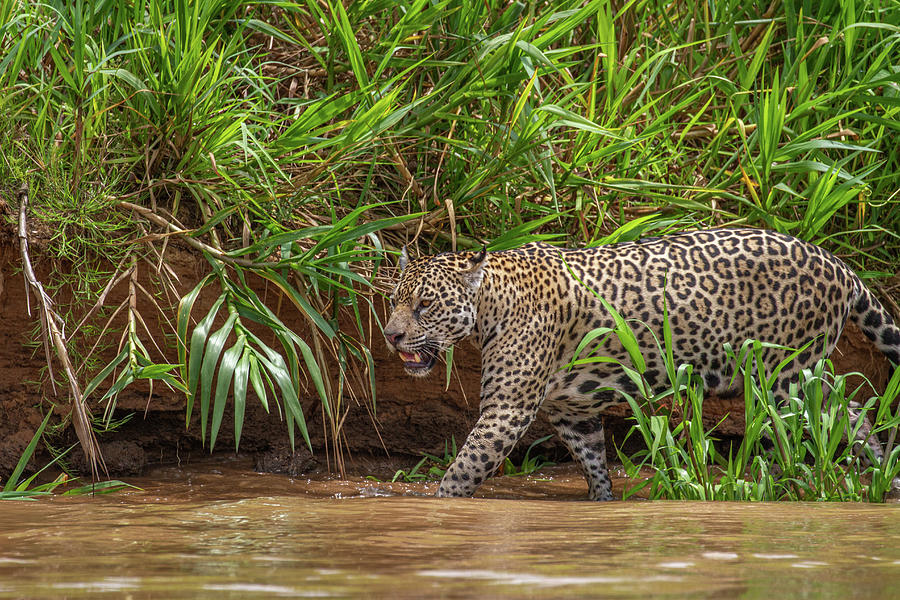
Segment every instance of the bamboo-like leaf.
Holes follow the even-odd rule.
[[[614,328],[606,327],[599,327],[593,329],[584,335],[582,339],[579,342],[572,356],[577,361],[572,364],[579,364],[580,360],[592,358],[590,356],[584,357],[581,359],[579,358],[587,347],[592,344],[594,344],[597,338],[605,338],[596,345],[602,344],[609,335],[610,334],[615,332]],[[596,359],[600,357],[592,357]]]
[[[139,379],[160,379],[167,375],[169,375],[172,370],[180,366],[176,364],[148,364],[150,365],[139,367],[135,372],[135,377]]]
[[[83,391],[83,395],[85,398],[89,397],[98,386],[124,361],[129,357],[129,348],[125,347],[120,353],[97,374],[85,387]]]
[[[616,323],[616,332],[619,339],[628,354],[631,361],[637,372],[642,374],[646,369],[646,365],[641,352],[640,346],[631,328],[625,320],[612,305],[607,302],[604,298],[597,296],[598,300],[603,304],[606,309],[613,317]]]
[[[272,271],[260,271],[258,274],[262,277],[272,282],[288,296],[289,300],[297,306],[318,328],[326,337],[331,338],[335,335],[334,329],[308,301],[295,287],[291,285],[280,275]]]
[[[270,350],[265,357],[258,357],[260,363],[264,365],[268,374],[275,380],[281,391],[286,413],[292,421],[288,424],[296,423],[309,449],[312,449],[307,430],[305,420],[297,392],[291,380],[289,371],[282,358],[276,352]],[[290,426],[291,444],[293,449],[293,426]]]
[[[182,297],[179,303],[177,311],[176,331],[178,347],[178,359],[181,366],[181,373],[183,381],[188,381],[188,367],[187,356],[188,344],[187,331],[190,324],[190,315],[194,304],[200,293],[209,281],[211,275],[202,279],[189,293]],[[193,395],[193,388],[189,387],[191,391]]]
[[[210,451],[214,450],[214,446],[224,414],[227,402],[229,389],[233,378],[235,383],[235,419],[239,418],[237,412],[237,376],[235,372],[239,360],[245,351],[245,337],[239,334],[237,342],[223,354],[216,378],[210,434]],[[246,385],[244,385],[244,396],[246,392]]]
[[[119,480],[108,480],[93,483],[69,489],[62,493],[63,496],[73,496],[103,494],[109,494],[129,488],[134,489],[141,489]]]
[[[245,412],[247,390],[247,386],[250,370],[250,361],[251,353],[245,348],[234,370],[233,396],[234,400],[234,422],[235,444],[235,451],[238,451]]]
[[[134,372],[131,368],[127,368],[122,370],[114,383],[104,394],[99,400],[99,402],[110,401],[105,410],[106,421],[109,422],[112,417],[112,413],[115,407],[115,400],[120,392],[135,381]]]
[[[81,90],[80,89],[73,78],[65,61],[55,46],[50,46],[49,51],[53,62],[56,67],[57,71],[62,77],[66,84],[70,86],[71,89],[77,92]]]
[[[326,411],[331,410],[326,400],[328,400],[324,385],[321,369],[316,358],[308,344],[301,338],[292,332],[288,330],[286,332],[293,342],[300,348],[308,374],[312,380],[317,393],[324,404]]]
[[[592,121],[571,110],[559,106],[554,104],[544,104],[535,108],[536,111],[549,113],[560,118],[557,123],[570,127],[613,139],[622,141],[626,140],[622,136],[601,127]]]
[[[667,271],[663,287],[663,333],[665,358],[665,362],[667,373],[670,383],[672,383],[676,391],[676,397],[678,394],[678,378],[674,370],[676,364],[674,356],[674,345],[672,333],[671,323],[669,319],[668,296],[666,293],[668,275]]]
[[[259,369],[259,360],[255,352],[251,351],[248,357],[249,369],[249,378],[255,393],[262,404],[267,413],[269,412],[268,400],[264,381],[262,380]]]
[[[201,421],[201,441],[205,443],[205,436],[208,419],[212,389],[212,383],[220,357],[227,339],[232,332],[237,317],[237,313],[232,313],[220,329],[210,335],[205,346],[200,372],[200,390],[199,394]]]
[[[304,228],[279,233],[272,235],[265,235],[257,242],[249,246],[230,253],[229,256],[240,256],[250,254],[258,254],[262,257],[268,256],[273,252],[286,244],[290,244],[298,241],[318,238],[322,235],[332,230],[332,226],[324,225]]]

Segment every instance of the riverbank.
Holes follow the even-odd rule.
[[[474,346],[464,342],[454,354],[454,372],[447,387],[443,372],[421,380],[408,377],[396,356],[389,353],[376,327],[369,342],[374,362],[375,404],[363,400],[346,404],[342,430],[348,457],[355,454],[388,457],[394,455],[418,456],[422,452],[440,455],[453,438],[461,444],[478,415],[480,358]],[[0,247],[0,335],[9,342],[0,349],[0,408],[5,416],[0,422],[0,478],[10,472],[37,428],[47,407],[40,398],[53,399],[51,386],[44,377],[46,362],[34,336],[35,318],[29,316],[24,284],[18,271],[18,253],[8,233]],[[112,419],[122,425],[100,437],[102,451],[111,475],[135,475],[152,466],[176,464],[187,457],[198,458],[209,454],[208,440],[204,446],[197,412],[186,426],[184,395],[160,385],[150,386],[137,384],[119,394]],[[267,413],[260,402],[252,398],[247,403],[240,444],[241,452],[275,456],[286,453],[289,441],[283,421],[276,408]],[[889,361],[851,324],[844,332],[833,357],[837,373],[862,372],[881,392],[891,372]],[[335,468],[326,433],[327,421],[318,398],[310,394],[301,399],[314,453],[308,462],[311,468]],[[743,432],[743,400],[712,398],[703,405],[709,427],[728,417],[717,430],[722,437],[739,437]],[[188,251],[172,247],[167,256],[183,289],[190,290],[203,274]],[[620,443],[628,429],[627,410],[623,406],[608,418],[610,455],[615,457],[614,444]],[[225,417],[216,450],[224,459],[234,450],[234,429],[230,417]],[[291,304],[281,302],[283,323],[301,333],[309,326]],[[541,418],[518,445],[521,454],[531,442],[552,431]],[[42,260],[37,263],[38,276],[58,275],[64,263]],[[259,294],[279,306],[278,290],[259,285]],[[73,433],[64,431],[51,438],[59,448],[75,440]],[[59,418],[68,413],[68,405],[63,391],[57,401]],[[364,315],[367,322],[384,317],[384,308],[376,304],[376,313]],[[100,363],[114,356],[115,347],[108,347],[95,360]],[[95,401],[89,405],[95,415],[102,415],[106,405]],[[162,328],[152,331],[155,338],[165,339]],[[566,453],[556,441],[557,456]],[[211,305],[213,296],[200,301]],[[170,349],[169,361],[178,359]],[[49,457],[45,452],[34,464]],[[306,452],[302,441],[296,447]],[[110,303],[120,300],[111,294]]]

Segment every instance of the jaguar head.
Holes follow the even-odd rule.
[[[404,249],[400,259],[401,276],[391,296],[392,311],[383,333],[390,349],[397,352],[408,374],[419,377],[427,375],[435,365],[441,352],[470,335],[475,327],[477,293],[483,279],[487,255],[485,250],[478,252],[448,253],[420,258],[410,262]]]

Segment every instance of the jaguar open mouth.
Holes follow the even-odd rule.
[[[423,349],[413,353],[398,351],[407,372],[413,375],[423,375],[428,373],[432,368],[436,361],[436,354],[428,350]]]

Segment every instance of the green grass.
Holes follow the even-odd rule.
[[[621,393],[631,409],[634,424],[617,452],[629,479],[623,500],[645,489],[649,499],[761,501],[859,501],[882,502],[894,479],[900,475],[900,448],[893,443],[900,420],[900,407],[894,406],[900,391],[900,367],[896,368],[884,394],[859,403],[861,417],[854,423],[850,418],[851,405],[864,385],[854,390],[847,389],[847,375],[834,375],[829,359],[822,358],[812,367],[801,371],[798,381],[790,387],[786,404],[778,404],[772,391],[777,375],[798,353],[793,353],[770,372],[763,361],[763,349],[768,345],[748,339],[737,352],[727,347],[723,350],[743,381],[745,431],[740,443],[725,446],[703,422],[704,388],[702,378],[694,375],[692,365],[674,363],[668,317],[664,318],[662,343],[657,339],[670,384],[666,389],[652,389],[643,376],[646,366],[631,325],[647,326],[624,318],[604,301],[616,325],[587,333],[574,356],[580,356],[582,348],[599,347],[598,341],[614,335],[628,352],[628,362],[592,355],[573,361],[572,366],[598,361],[615,363],[636,385],[640,396]],[[870,436],[889,431],[889,440],[883,460],[877,460],[866,443],[856,442],[864,416],[873,423]],[[645,448],[631,455],[621,449],[632,434],[640,437]]]
[[[422,457],[413,467],[408,470],[401,469],[396,471],[391,481],[418,482],[442,479],[448,467],[457,459],[457,445],[454,437],[448,446],[446,441],[442,457],[422,452]],[[522,458],[521,464],[517,464],[508,457],[504,460],[501,470],[503,476],[517,476],[533,474],[542,468],[555,464],[540,454],[532,456],[532,452],[535,447],[551,439],[552,435],[539,438],[530,444]]]
[[[552,466],[554,463],[540,454],[533,456],[531,454],[535,447],[547,441],[553,437],[552,435],[547,435],[536,440],[529,445],[523,457],[520,465],[515,464],[508,456],[504,461],[502,473],[506,476],[513,476],[530,475],[547,466]]]
[[[823,501],[858,501],[883,502],[894,478],[900,474],[899,453],[895,446],[889,445],[884,462],[876,461],[869,448],[847,442],[857,431],[848,418],[848,404],[859,390],[847,390],[845,375],[834,376],[830,371],[830,363],[824,359],[803,373],[786,406],[776,406],[761,374],[753,372],[758,357],[751,356],[743,367],[745,383],[751,390],[745,401],[746,427],[742,441],[724,447],[713,430],[703,424],[703,390],[701,384],[678,381],[681,393],[670,393],[680,418],[667,411],[652,413],[638,401],[628,400],[635,410],[632,434],[640,435],[649,448],[630,456],[620,450],[619,456],[632,483],[626,487],[625,498],[647,488],[650,499],[766,501],[786,500]],[[895,376],[887,393],[867,401],[861,411],[871,419],[878,415],[873,432],[894,430],[900,423],[900,413],[890,411],[900,377]],[[774,441],[774,450],[766,450],[766,439]],[[679,370],[690,378],[691,368]],[[830,393],[823,398],[823,382]],[[871,462],[864,464],[861,459],[867,454]],[[645,468],[650,468],[653,474],[647,478]]]
[[[438,456],[423,452],[422,457],[411,469],[407,470],[401,469],[397,470],[391,480],[393,482],[399,481],[408,482],[420,482],[430,480],[440,480],[444,475],[447,469],[456,459],[458,450],[455,437],[452,437],[449,443],[445,440],[444,451],[442,456]],[[427,466],[427,471],[421,470]]]
[[[50,462],[27,477],[23,476],[28,463],[32,458],[52,414],[48,413],[42,421],[9,477],[0,489],[0,500],[34,500],[54,494],[69,495],[87,495],[112,493],[132,486],[117,480],[110,480],[64,489],[69,485],[79,479],[70,479],[67,474],[63,473],[51,481],[44,483],[35,483],[39,475],[62,459],[71,447],[60,453]]]
[[[336,468],[342,468],[341,419],[359,398],[376,410],[373,368],[364,321],[383,254],[413,241],[422,251],[477,247],[486,239],[497,249],[537,238],[584,246],[690,227],[749,225],[776,229],[825,245],[870,278],[900,270],[898,113],[900,101],[900,4],[897,0],[839,1],[769,3],[554,0],[542,3],[461,0],[245,2],[234,0],[0,1],[0,194],[11,205],[20,182],[29,185],[34,220],[46,224],[42,252],[75,270],[58,269],[47,287],[72,300],[59,311],[69,320],[71,355],[85,358],[80,376],[112,419],[116,393],[145,378],[187,393],[212,447],[225,410],[235,413],[236,438],[247,395],[282,413],[291,433],[305,434],[304,415],[293,399],[312,394],[325,417]],[[148,290],[133,284],[132,273],[158,273],[170,240],[172,235],[212,265],[204,282],[221,301],[213,328],[180,297],[164,274]],[[285,331],[276,306],[262,306],[247,283],[261,278],[275,285],[309,325],[308,335]],[[167,343],[155,348],[135,299],[167,320]],[[95,365],[91,350],[96,342],[119,349],[114,363]],[[274,347],[259,343],[245,334],[248,321],[274,332]],[[107,288],[129,297],[117,310],[96,302]],[[355,324],[348,331],[337,327],[342,314]]]

